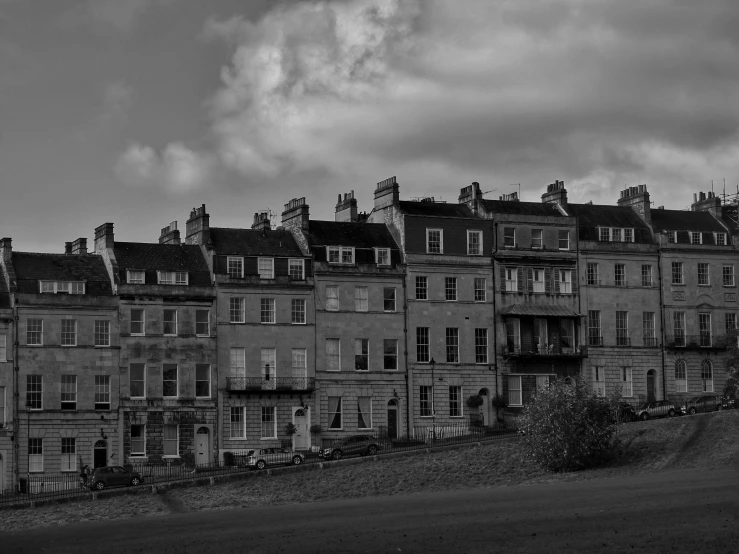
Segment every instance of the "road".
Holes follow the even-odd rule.
[[[731,469],[712,472],[676,471],[629,477],[385,497],[375,497],[319,503],[187,513],[68,526],[5,534],[0,540],[0,552],[112,553],[183,553],[362,552],[604,552],[739,552],[739,471]]]

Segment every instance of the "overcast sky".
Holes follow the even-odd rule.
[[[351,0],[314,2],[251,0],[0,0],[0,236],[13,237],[15,250],[63,252],[64,242],[83,236],[92,241],[95,226],[113,221],[118,241],[156,241],[161,228],[176,219],[182,231],[191,208],[205,203],[213,226],[250,227],[254,212],[268,207],[279,215],[290,198],[306,196],[313,218],[332,219],[337,194],[355,190],[360,209],[370,211],[375,183],[396,174],[403,198],[430,196],[456,202],[460,188],[478,180],[490,199],[521,187],[523,200],[538,201],[548,182],[564,179],[571,201],[615,204],[622,187],[647,183],[654,204],[680,209],[690,205],[693,192],[726,189],[736,192],[739,181],[739,2],[735,0]]]

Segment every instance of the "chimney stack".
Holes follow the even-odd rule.
[[[253,223],[251,227],[252,230],[257,230],[266,231],[271,229],[271,223],[269,217],[269,213],[265,211],[263,212],[258,212],[254,214],[254,218]]]
[[[555,180],[555,182],[548,185],[546,193],[542,195],[542,203],[552,203],[559,204],[562,208],[566,209],[568,200],[567,199],[567,192],[565,188],[564,181]]]
[[[108,249],[112,249],[114,246],[114,240],[113,223],[105,223],[95,229],[95,252],[101,252]]]
[[[358,208],[357,201],[354,196],[354,189],[349,193],[344,193],[343,198],[341,194],[338,195],[338,201],[335,208],[335,221],[340,222],[345,221],[354,222],[358,221]]]
[[[309,206],[306,204],[305,197],[292,199],[291,201],[284,205],[284,210],[282,214],[282,224],[284,228],[290,230],[296,229],[308,232],[310,219],[309,214]]]
[[[192,209],[190,216],[186,223],[186,235],[185,244],[207,244],[210,240],[209,229],[209,215],[206,211],[206,207],[203,203],[201,207]]]
[[[482,199],[482,194],[480,190],[480,185],[478,182],[474,182],[470,185],[460,189],[460,193],[458,201],[461,204],[471,204],[478,200]]]
[[[374,209],[379,210],[387,207],[399,205],[399,183],[398,185],[395,175],[378,183],[374,195]]]
[[[79,238],[71,243],[65,243],[65,252],[69,254],[76,255],[80,255],[87,254],[87,243],[86,238]],[[67,251],[68,247],[71,250]]]
[[[517,202],[521,201],[518,197],[518,191],[507,194],[501,195],[499,198],[500,201]]]
[[[5,262],[10,262],[12,257],[12,239],[7,237],[0,239],[0,252],[2,256],[2,260]]]
[[[693,202],[691,206],[691,211],[708,211],[717,218],[722,218],[722,210],[721,199],[711,192],[705,193],[701,191],[698,195],[694,194],[693,197]]]
[[[181,243],[180,233],[177,227],[177,221],[173,221],[166,227],[161,229],[161,233],[159,239],[159,244],[169,244],[180,245]]]
[[[647,190],[647,186],[645,184],[637,186],[633,186],[621,191],[620,196],[617,203],[619,207],[629,207],[635,211],[645,222],[651,224],[651,211],[649,194]]]

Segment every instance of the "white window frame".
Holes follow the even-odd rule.
[[[227,256],[227,275],[231,278],[244,278],[244,257],[240,256]]]
[[[210,364],[195,364],[195,398],[211,398],[212,394],[212,369]],[[198,370],[205,370],[207,377],[208,391],[206,395],[198,395],[198,383],[207,382],[203,379],[198,379]]]
[[[634,229],[632,228],[624,228],[623,231],[623,236],[624,242],[629,242],[633,243],[634,241]]]
[[[189,277],[188,272],[178,271],[165,271],[159,270],[157,272],[158,284],[176,286],[176,285],[185,286],[189,285]]]
[[[474,289],[473,291],[474,297],[474,302],[486,302],[487,285],[487,281],[485,277],[475,277],[473,281],[473,285]]]
[[[676,393],[688,393],[687,368],[687,362],[683,359],[678,359],[675,363],[674,373],[675,381],[675,389]]]
[[[43,473],[44,469],[44,455],[43,451],[44,449],[43,438],[29,437],[28,440],[28,473]],[[31,441],[34,441],[34,454],[31,453]]]
[[[593,391],[596,396],[601,397],[605,397],[605,368],[601,366],[592,366],[591,370],[593,387]]]
[[[458,302],[458,279],[455,277],[445,277],[444,279],[445,289],[444,287],[445,297],[445,301],[450,302]]]
[[[336,246],[327,246],[326,254],[328,263],[334,265],[354,265],[355,261],[355,251],[354,247]],[[346,257],[347,253],[349,257],[348,262]]]
[[[94,376],[94,384],[95,388],[94,395],[94,410],[111,410],[111,380],[109,375],[98,374]]]
[[[162,457],[166,459],[174,459],[179,458],[179,442],[180,430],[178,424],[164,424],[162,427]],[[166,432],[167,428],[170,428],[175,427],[175,439],[166,439]],[[174,445],[176,454],[165,454],[167,444],[174,442]],[[173,445],[169,444],[170,448]]]
[[[714,391],[714,370],[712,361],[708,359],[704,359],[701,364],[701,374],[702,392],[713,393]],[[706,375],[705,369],[707,366],[710,372],[708,378]]]
[[[340,338],[328,337],[325,340],[325,348],[324,350],[326,358],[326,370],[330,372],[341,372],[341,343]],[[336,344],[336,354],[331,354],[327,351],[329,350],[328,345],[331,344]],[[335,368],[331,367],[335,364],[330,364],[328,360],[333,359],[336,361]]]
[[[4,334],[0,334],[0,362],[7,362],[7,335],[3,333]]]
[[[132,424],[130,431],[131,446],[130,457],[146,457],[146,424]],[[134,427],[140,429],[141,433],[140,437],[135,439],[133,435],[133,431]],[[141,450],[134,451],[134,444],[139,443],[140,442],[142,446]]]
[[[391,248],[375,248],[375,262],[377,266],[382,267],[386,267],[391,266]]]
[[[621,392],[622,396],[628,398],[633,397],[633,372],[631,367],[621,367],[621,373],[620,377],[622,391]]]
[[[230,377],[235,378],[246,378],[246,362],[245,347],[232,347],[229,349]]]
[[[276,406],[261,406],[260,429],[260,440],[264,441],[267,440],[275,440],[277,437],[277,413]],[[265,414],[270,414],[268,418],[271,418],[271,426],[269,426],[270,421],[269,420],[265,421]],[[265,436],[265,431],[271,431],[271,434]],[[265,422],[268,426],[265,428]]]
[[[716,245],[723,246],[727,245],[726,237],[726,233],[720,232],[714,232],[714,236],[715,242]]]
[[[511,406],[522,406],[522,381],[520,375],[508,375],[508,404]]]
[[[684,270],[684,266],[683,262],[679,262],[671,261],[671,285],[685,285]],[[675,269],[679,269],[679,273],[676,273]],[[679,280],[674,279],[677,276],[679,276]]]
[[[60,377],[60,409],[66,411],[77,411],[77,401],[78,397],[77,390],[77,383],[78,385],[77,375],[63,374]],[[73,406],[63,406],[66,404],[73,404]]]
[[[357,312],[369,312],[369,303],[368,286],[355,286],[354,290],[355,310]]]
[[[326,285],[325,289],[326,299],[326,311],[339,311],[340,307],[339,289],[339,285]]]
[[[431,357],[431,338],[430,327],[425,327],[421,326],[416,328],[416,363],[429,363]],[[425,348],[425,356],[419,356],[420,351],[421,348]],[[419,342],[419,338],[424,338],[427,342]],[[425,333],[420,331],[421,329],[425,329]]]
[[[560,294],[572,294],[572,286],[573,270],[565,269],[560,270]]]
[[[598,240],[601,242],[610,242],[611,240],[611,228],[607,227],[598,227]]]
[[[264,325],[272,325],[276,324],[276,298],[260,298],[260,323]],[[265,320],[265,314],[269,317]]]
[[[518,267],[505,267],[505,292],[510,293],[518,293]]]
[[[544,294],[546,291],[546,273],[544,268],[532,268],[532,290],[534,294]],[[541,279],[537,280],[537,272],[539,275]]]
[[[445,329],[445,357],[446,363],[455,364],[461,363],[460,352],[460,333],[458,327],[449,327]]]
[[[245,422],[245,406],[231,406],[229,410],[229,439],[246,439]],[[234,433],[235,429],[237,433]]]
[[[471,256],[483,256],[483,235],[482,230],[467,230],[467,254]],[[475,235],[477,238],[477,243],[474,242]]]
[[[147,367],[145,363],[140,363],[137,362],[129,364],[129,373],[128,377],[129,381],[129,397],[132,399],[142,399],[146,398],[147,390]],[[143,396],[134,396],[133,391],[132,382],[142,382]],[[142,372],[142,380],[133,380],[132,366],[141,366]]]
[[[462,386],[458,385],[450,385],[448,393],[449,405],[449,418],[464,418],[464,411],[462,399]],[[456,405],[457,413],[454,413],[453,409]]]
[[[667,237],[668,243],[672,244],[676,243],[677,239],[676,231],[667,231]]]
[[[0,386],[0,428],[4,428],[7,424],[6,413],[6,408],[7,404],[6,399],[6,386]]]
[[[690,244],[695,245],[701,245],[702,243],[702,232],[696,232],[692,231],[689,233],[690,237]]]
[[[163,312],[162,327],[162,332],[163,336],[178,336],[178,310],[174,308],[164,308],[162,314]],[[166,323],[168,322],[165,317],[168,312],[174,312],[174,332],[167,333],[165,330]],[[168,323],[173,323],[170,319]]]
[[[368,430],[373,429],[373,415],[372,396],[357,396],[357,430]],[[361,399],[365,399],[367,401],[369,408],[368,414],[363,412],[361,408]],[[365,424],[367,421],[367,415],[369,418],[369,426],[361,427],[359,423],[361,418],[360,415],[364,415]]]
[[[421,418],[434,417],[433,394],[433,386],[423,385],[419,385],[419,417]]]
[[[162,364],[162,398],[178,398],[179,396],[180,370],[179,364],[175,363],[167,362]],[[175,393],[174,395],[164,395],[165,388],[165,382],[171,382],[174,381]],[[175,372],[175,379],[165,379],[165,371],[174,368]],[[166,369],[165,366],[170,366]]]
[[[389,313],[393,313],[397,311],[397,289],[394,287],[383,287],[383,311]],[[387,295],[388,291],[392,291],[392,307],[388,308],[387,304],[390,300]]]
[[[43,319],[39,318],[28,318],[26,321],[26,346],[43,346],[43,337],[44,333],[43,332],[44,328]],[[30,333],[38,334],[39,342],[29,342]],[[31,322],[40,322],[40,329],[36,330],[30,330],[31,326]]]
[[[306,299],[297,299],[293,298],[291,301],[291,324],[296,325],[307,325],[307,304]],[[296,306],[301,308],[296,310]]]
[[[444,250],[443,229],[435,228],[426,228],[426,253],[431,254],[443,254]],[[430,235],[433,231],[433,233],[439,232],[439,237],[438,252],[431,248]]]
[[[195,328],[197,337],[210,337],[210,309],[195,309]],[[203,323],[202,321],[198,321],[198,314],[202,314],[204,311],[206,315],[205,323],[207,327],[206,332],[202,333],[198,332],[198,325]]]
[[[538,229],[536,228],[531,230],[532,234],[532,240],[531,249],[543,249],[543,229]],[[538,237],[535,236],[535,233],[538,233]]]
[[[75,281],[51,281],[41,280],[39,283],[39,292],[45,294],[85,294],[85,290],[86,286],[85,282]]]
[[[271,386],[267,387],[272,389],[272,385],[276,385],[277,372],[276,355],[276,348],[260,348],[260,374],[263,381]]]
[[[102,348],[109,347],[111,346],[111,324],[110,320],[94,320],[94,346]]]
[[[706,262],[698,262],[697,266],[698,286],[711,286],[710,275],[710,264]],[[703,268],[705,271],[701,271]]]
[[[129,328],[131,336],[145,336],[146,332],[146,310],[143,308],[131,308],[130,313],[130,328]],[[141,332],[133,332],[133,326],[134,322],[141,323]],[[134,312],[137,311],[141,313],[141,320],[134,320]]]
[[[398,339],[383,339],[383,369],[389,371],[396,371],[399,369],[398,350]],[[388,359],[394,359],[394,367],[388,367]],[[394,349],[394,353],[388,350],[388,345],[392,349]]]
[[[344,426],[343,407],[343,400],[342,396],[328,396],[328,411],[329,431],[338,431],[343,430]],[[331,410],[332,399],[338,399],[336,406],[337,409],[334,411]],[[339,421],[339,426],[333,426],[334,422],[337,416]]]
[[[145,284],[145,271],[136,269],[127,269],[127,284]]]
[[[274,279],[275,275],[274,266],[274,258],[258,257],[258,272],[260,279]]]
[[[724,287],[735,287],[735,268],[734,264],[724,264],[722,268],[722,282]]]
[[[76,437],[61,437],[61,472],[77,472],[77,466],[76,459],[77,454],[76,449]],[[71,444],[71,452],[69,452],[70,448]],[[65,440],[68,443],[65,445]],[[65,453],[65,447],[67,451]]]
[[[305,279],[305,260],[301,258],[289,258],[288,261],[288,275],[290,279],[297,280],[301,280],[301,281]]]
[[[426,301],[429,299],[428,290],[428,276],[415,276],[415,287],[414,292],[415,300],[420,301]],[[423,297],[418,296],[420,291],[424,292],[423,293]],[[423,287],[418,286],[423,283]]]
[[[61,346],[66,347],[77,346],[77,319],[65,319],[67,318],[61,320]],[[69,324],[71,323],[73,327],[71,331],[69,329],[65,330],[65,324]],[[70,338],[72,339],[70,343]]]
[[[229,323],[234,324],[245,323],[245,297],[229,297]],[[235,315],[237,319],[233,319]]]
[[[489,356],[489,334],[487,328],[474,328],[475,354],[475,364],[488,364]]]
[[[354,367],[355,371],[366,372],[370,370],[370,354],[369,339],[365,338],[355,338]],[[365,368],[358,367],[362,358],[366,358]]]
[[[618,228],[611,228],[611,242],[623,242],[624,235],[623,230],[624,229]]]
[[[558,229],[558,249],[561,251],[570,251],[570,230],[564,229]],[[566,232],[566,238],[563,240],[562,234]],[[563,241],[566,240],[566,246],[563,247]]]
[[[292,377],[295,379],[307,379],[307,348],[292,348],[291,355],[291,363]]]

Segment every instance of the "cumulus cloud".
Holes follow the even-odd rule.
[[[203,186],[209,177],[212,166],[212,161],[209,156],[198,153],[179,143],[172,143],[166,146],[160,154],[149,146],[133,143],[120,156],[115,166],[116,173],[124,182],[136,186],[160,186],[171,192],[178,193],[190,192]]]

